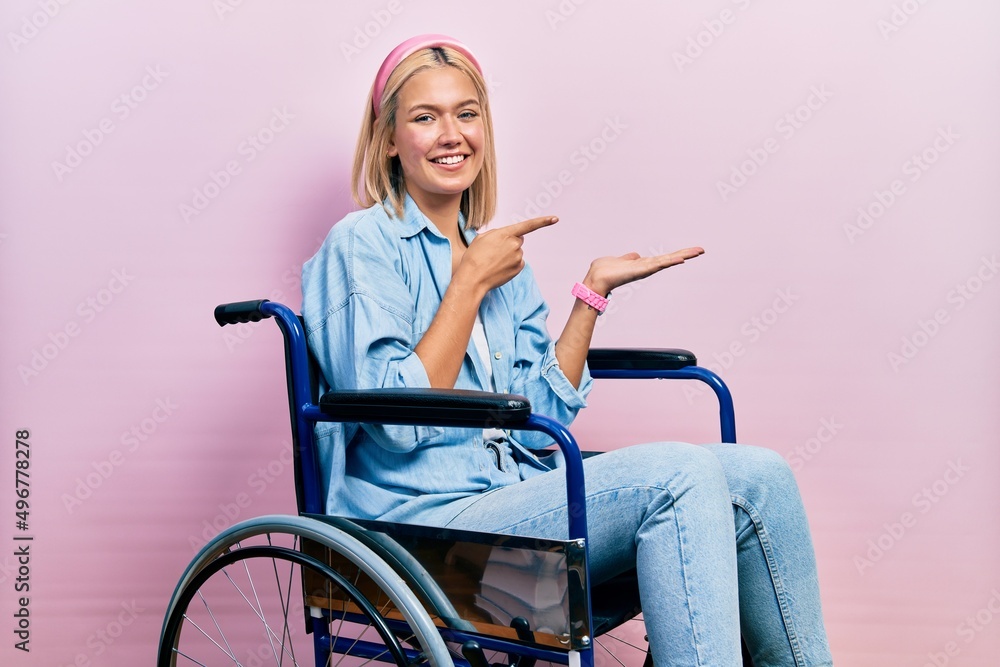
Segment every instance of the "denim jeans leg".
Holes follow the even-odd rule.
[[[597,582],[635,567],[639,577],[644,619],[657,666],[684,665],[740,666],[736,548],[730,496],[720,461],[706,448],[678,443],[661,443],[624,448],[585,461],[591,576]],[[462,502],[455,516],[445,518],[438,512],[427,520],[453,527],[561,539],[567,536],[565,478],[559,470],[484,494],[471,503]]]
[[[733,504],[738,558],[741,620],[742,631],[756,667],[776,667],[780,666],[809,667],[831,665],[832,661],[823,622],[814,553],[804,508],[793,474],[784,459],[772,450],[742,445],[706,445],[720,461],[725,472]]]

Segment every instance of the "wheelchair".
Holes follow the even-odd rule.
[[[583,457],[572,434],[555,420],[533,413],[527,399],[516,395],[474,391],[418,389],[328,392],[320,397],[301,319],[288,307],[266,300],[219,305],[214,315],[220,326],[275,318],[283,334],[294,459],[294,480],[299,515],[260,516],[229,527],[206,544],[184,571],[168,604],[158,650],[158,665],[354,665],[373,661],[409,665],[473,667],[534,667],[538,661],[575,666],[652,664],[645,641],[634,571],[595,586],[589,581]],[[569,513],[568,540],[540,539],[328,516],[324,511],[325,485],[314,449],[313,424],[320,421],[537,430],[549,435],[563,454],[568,506],[580,509]],[[717,394],[723,442],[736,442],[733,402],[727,386],[686,350],[591,349],[587,360],[593,378],[675,378],[705,381]]]

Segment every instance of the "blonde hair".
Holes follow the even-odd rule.
[[[471,186],[463,192],[460,209],[469,228],[478,229],[490,221],[495,214],[497,193],[496,164],[492,119],[485,80],[476,67],[460,52],[447,46],[438,46],[419,50],[402,60],[389,76],[382,95],[381,105],[377,119],[373,105],[374,85],[369,94],[355,153],[352,172],[353,198],[358,205],[366,208],[378,203],[391,205],[397,217],[402,217],[405,197],[405,179],[399,158],[387,155],[396,126],[396,115],[401,88],[414,75],[425,70],[453,67],[469,76],[478,94],[484,130],[483,163],[480,172]]]

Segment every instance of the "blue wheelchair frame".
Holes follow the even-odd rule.
[[[573,435],[561,424],[551,418],[531,413],[530,403],[521,396],[457,390],[377,390],[365,392],[328,392],[315,403],[307,339],[300,319],[291,309],[277,302],[262,300],[219,305],[214,315],[220,325],[253,322],[274,316],[284,336],[289,400],[294,445],[296,489],[300,515],[323,519],[325,510],[313,438],[313,423],[324,421],[361,423],[513,428],[543,432],[552,438],[564,455],[568,506],[579,509],[569,513],[568,536],[583,552],[583,585],[589,590],[586,551],[588,543],[583,456]],[[594,349],[587,359],[593,378],[694,379],[708,384],[718,397],[722,442],[736,442],[733,402],[728,388],[714,372],[696,365],[696,357],[686,350],[620,350]],[[593,626],[588,599],[586,628],[575,634],[572,648],[579,653],[579,665],[594,667],[593,643],[589,634]],[[553,660],[554,652],[497,639],[493,647],[530,658]],[[319,619],[312,620],[317,659],[330,649],[330,639]],[[461,641],[464,637],[460,630],[441,629],[452,640]]]

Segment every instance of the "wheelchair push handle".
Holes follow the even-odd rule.
[[[255,322],[271,317],[271,315],[262,312],[262,306],[270,300],[265,299],[258,300],[238,302],[218,305],[215,309],[214,314],[216,320],[220,326],[224,326],[228,324]]]

